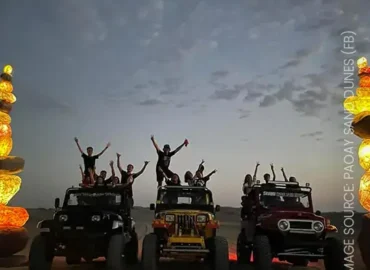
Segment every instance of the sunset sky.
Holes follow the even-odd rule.
[[[82,147],[93,146],[98,153],[110,141],[112,146],[97,163],[98,170],[108,169],[109,160],[116,159],[115,152],[121,152],[123,164],[133,163],[138,171],[147,159],[150,163],[146,171],[134,184],[135,204],[145,206],[154,201],[156,192],[155,171],[156,155],[149,136],[154,134],[161,147],[168,142],[175,149],[186,137],[191,143],[173,158],[171,168],[182,177],[186,170],[195,170],[201,159],[205,160],[206,171],[218,170],[209,185],[218,204],[232,206],[240,206],[241,184],[246,173],[253,173],[256,160],[261,163],[259,178],[269,170],[269,162],[275,164],[278,177],[282,179],[279,167],[284,166],[288,175],[294,175],[301,183],[310,182],[313,188],[316,210],[343,210],[343,155],[343,139],[359,142],[354,135],[343,135],[343,61],[341,32],[348,30],[356,32],[356,54],[350,57],[370,56],[369,1],[324,0],[320,1],[272,0],[233,1],[215,0],[124,0],[69,0],[57,1],[35,0],[8,1],[0,10],[0,22],[2,26],[0,65],[12,64],[14,68],[14,92],[18,100],[12,110],[14,147],[12,154],[25,158],[26,166],[22,176],[24,185],[10,204],[28,207],[53,207],[53,198],[62,196],[67,187],[78,184],[80,177],[78,167],[82,160],[73,139],[76,135],[80,140]],[[363,172],[356,162],[354,177],[356,186]]]

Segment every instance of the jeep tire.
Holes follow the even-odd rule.
[[[50,270],[52,265],[53,258],[53,254],[49,253],[54,248],[48,246],[48,240],[47,235],[37,235],[33,240],[30,248],[29,257],[29,270]]]
[[[229,256],[228,243],[225,237],[216,236],[210,241],[211,261],[212,269],[217,270],[228,270],[229,268]]]
[[[125,240],[124,236],[121,234],[116,234],[111,236],[109,241],[107,253],[106,264],[108,270],[121,270],[125,269],[125,260],[123,256],[124,252]]]
[[[339,239],[330,237],[326,239],[326,245],[324,248],[324,252],[325,256],[324,261],[325,269],[328,270],[343,270],[346,268],[345,265],[344,253],[343,249],[343,245],[341,241]]]
[[[254,241],[254,248],[253,252],[254,256],[254,261],[256,270],[272,270],[272,258],[271,247],[268,236],[262,235],[256,235]]]
[[[157,270],[158,268],[159,256],[158,244],[158,240],[157,235],[152,233],[145,236],[143,241],[142,248],[142,253],[141,266],[142,270]]]
[[[125,253],[125,259],[127,264],[132,265],[138,263],[138,236],[136,232],[134,230],[131,234],[131,238],[129,242],[125,245],[125,250],[124,255]]]
[[[244,231],[243,231],[239,233],[237,241],[237,263],[240,264],[250,264],[251,260],[251,249],[248,244],[247,241]]]

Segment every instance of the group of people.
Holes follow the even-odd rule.
[[[92,186],[97,187],[111,185],[119,185],[125,189],[131,206],[134,204],[132,187],[135,180],[137,178],[144,172],[150,161],[145,161],[144,165],[140,171],[135,173],[133,172],[134,168],[133,164],[128,164],[126,170],[123,170],[120,161],[121,154],[117,153],[117,160],[116,164],[121,176],[121,179],[116,175],[114,167],[114,161],[110,161],[109,165],[111,172],[111,176],[107,178],[107,170],[101,170],[99,174],[97,174],[96,167],[96,160],[105,153],[106,150],[110,147],[110,143],[98,154],[94,155],[94,150],[92,146],[87,147],[85,154],[79,143],[78,137],[74,139],[83,159],[84,164],[84,168],[80,164],[80,169],[82,180],[82,186]],[[170,170],[171,157],[180,151],[184,146],[187,147],[189,143],[187,139],[178,147],[172,151],[169,144],[164,145],[163,150],[160,149],[153,136],[150,137],[158,156],[156,167],[156,178],[158,187],[162,186],[164,181],[167,186],[181,186],[181,181],[179,175]],[[185,173],[184,180],[189,186],[206,186],[206,183],[210,180],[211,176],[218,171],[214,170],[207,175],[204,175],[204,160],[201,161],[194,175],[190,170]]]
[[[251,189],[254,183],[257,179],[257,174],[258,168],[260,164],[261,163],[257,162],[253,176],[253,178],[251,174],[247,174],[245,177],[244,182],[242,188],[244,195],[247,195]],[[296,178],[292,176],[288,178],[285,173],[284,168],[281,168],[282,174],[285,181],[286,182],[297,182]],[[267,185],[271,180],[271,176],[269,173],[265,173],[263,177],[264,180]],[[276,181],[276,176],[273,163],[272,165],[271,163],[270,166],[272,173],[273,177],[272,181]]]

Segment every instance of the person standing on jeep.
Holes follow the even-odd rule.
[[[243,193],[243,194],[247,195],[249,192],[253,184],[257,179],[257,174],[258,168],[260,164],[261,163],[257,162],[256,165],[253,177],[249,174],[246,175],[244,181],[242,189]]]
[[[96,160],[97,159],[110,147],[110,143],[108,143],[104,149],[98,154],[97,155],[93,155],[93,149],[91,146],[87,147],[87,154],[85,154],[80,145],[77,137],[75,137],[75,141],[79,150],[84,161],[84,172],[86,176],[89,176],[89,169],[95,170],[95,166]]]
[[[169,169],[172,155],[173,156],[183,148],[183,146],[187,146],[188,145],[188,141],[186,138],[185,140],[183,144],[182,144],[173,151],[171,151],[171,147],[167,144],[163,146],[163,151],[161,150],[155,140],[153,135],[152,134],[151,139],[151,140],[156,150],[158,155],[158,159],[156,167],[157,182],[158,186],[158,187],[163,185],[164,174],[171,179],[174,173]],[[161,167],[162,171],[158,169]]]
[[[144,172],[146,168],[149,163],[149,161],[145,161],[143,168],[138,172],[137,173],[133,173],[134,166],[132,164],[128,164],[127,167],[127,171],[123,170],[121,166],[120,161],[121,154],[117,153],[117,166],[121,174],[121,180],[122,188],[125,188],[129,203],[130,208],[132,208],[134,204],[133,193],[133,189],[132,187],[135,180],[138,177]]]
[[[285,182],[297,182],[296,178],[292,176],[288,179],[286,175],[283,166],[281,169]]]
[[[195,184],[193,185],[199,186],[203,186],[205,187],[207,182],[209,181],[211,176],[217,172],[217,170],[213,170],[212,172],[205,176],[202,174],[204,174],[204,170],[205,168],[203,164],[204,163],[203,159],[201,164],[200,164],[198,169],[196,173],[195,172],[194,180]]]

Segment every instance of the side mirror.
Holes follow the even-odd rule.
[[[217,212],[219,212],[221,209],[220,205],[216,205],[215,210]]]
[[[57,198],[56,197],[54,206],[56,209],[60,207],[60,200],[61,199]]]
[[[322,212],[321,214],[321,211],[317,210],[315,213],[315,215],[321,216]]]
[[[152,203],[150,205],[150,210],[155,210],[155,205],[156,204]]]

